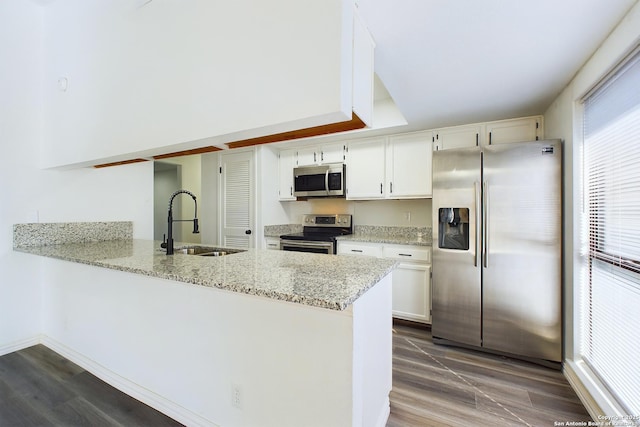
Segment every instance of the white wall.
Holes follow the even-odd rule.
[[[577,356],[576,339],[578,332],[579,316],[576,298],[578,293],[580,277],[575,274],[580,264],[580,157],[580,146],[582,142],[582,117],[580,101],[589,90],[595,85],[640,42],[640,2],[637,2],[626,16],[576,75],[572,81],[545,112],[545,136],[549,138],[564,138],[564,259],[565,281],[564,307],[565,317],[565,359],[569,361],[569,368],[573,369]]]
[[[218,184],[219,180],[218,165],[218,156],[215,152],[201,155],[201,180],[202,202],[200,206],[201,213],[200,217],[201,241],[204,244],[216,244],[218,239],[218,234],[217,229],[218,225]]]
[[[274,222],[265,222],[265,225],[272,225],[284,223],[299,224],[302,220],[302,215],[310,213],[347,213],[353,215],[354,225],[396,226],[419,227],[432,227],[432,204],[431,199],[351,201],[344,199],[337,199],[330,198],[305,201],[296,201],[280,202],[287,213],[287,221],[278,223]]]
[[[202,203],[201,178],[201,155],[189,155],[161,160],[162,163],[168,163],[178,165],[178,172],[180,175],[177,185],[181,188],[176,188],[163,192],[170,196],[175,190],[184,189],[190,191],[196,196],[199,209]],[[154,225],[155,230],[154,234],[156,239],[161,238],[167,231],[167,215],[169,196],[159,200],[154,200]],[[194,212],[194,203],[192,198],[186,195],[178,195],[174,201],[174,219],[192,219]],[[174,241],[180,241],[197,244],[201,242],[201,234],[192,234],[193,228],[193,222],[176,222],[173,229],[180,234],[174,234]],[[156,184],[164,185],[168,182],[159,182],[155,178]],[[158,178],[157,172],[154,176]],[[200,218],[201,211],[198,212]]]
[[[68,0],[48,3],[45,9],[46,22],[44,91],[47,101],[45,165],[56,166],[96,161],[102,162],[175,151],[351,119],[353,2],[349,0],[326,0],[318,2],[244,0],[228,2],[193,0],[188,2],[105,0]],[[59,90],[59,78],[68,79],[67,91]]]
[[[0,149],[3,154],[3,165],[0,169],[0,183],[2,190],[2,202],[0,206],[0,351],[29,338],[41,331],[39,312],[41,280],[46,274],[37,260],[17,256],[12,250],[12,225],[16,223],[37,222],[110,221],[126,220],[134,222],[134,236],[138,238],[152,238],[152,211],[153,171],[151,162],[103,169],[82,169],[71,171],[40,170],[38,155],[43,134],[42,93],[43,45],[43,10],[33,2],[20,0],[5,0],[0,3],[0,74]]]
[[[158,167],[159,163],[154,163],[154,240],[166,240],[168,229],[168,202],[172,194],[176,191],[182,188],[180,176],[181,174],[181,165],[174,165],[167,167]],[[179,242],[183,241],[182,234],[182,227],[177,223],[173,230],[173,240]],[[175,218],[182,218],[182,207],[181,203],[174,203],[173,210],[173,214]]]

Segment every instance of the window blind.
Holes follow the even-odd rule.
[[[640,369],[638,365],[640,354],[640,54],[636,53],[584,100],[584,162],[583,219],[588,258],[581,291],[581,310],[582,328],[580,340],[580,354],[618,403],[631,416],[640,414]]]

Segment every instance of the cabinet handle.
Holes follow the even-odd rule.
[[[380,187],[380,194],[383,194],[383,185],[381,182]]]
[[[321,155],[320,159],[321,157],[321,162],[325,161],[324,160],[324,155],[323,151],[321,151]]]
[[[363,251],[364,250],[351,249],[351,252],[362,253]]]
[[[314,163],[317,162],[316,154],[314,151]]]
[[[390,193],[392,193],[393,192],[392,187],[392,182],[390,182]]]
[[[491,145],[492,141],[492,132],[489,132],[489,145]]]
[[[292,188],[294,187],[290,186],[290,194],[292,197],[293,193]]]
[[[410,257],[413,255],[411,254],[409,254],[400,253],[397,255],[401,256]]]

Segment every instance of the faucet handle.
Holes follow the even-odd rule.
[[[166,248],[167,246],[166,238],[166,234],[163,234],[163,241],[160,246],[162,247],[160,248]]]

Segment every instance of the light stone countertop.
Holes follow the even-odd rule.
[[[349,235],[338,236],[336,240],[343,241],[389,244],[424,246],[430,247],[432,244],[432,229],[429,227],[416,227],[384,226],[356,225],[354,228],[354,233]],[[281,225],[272,225],[264,227],[264,233],[265,237],[278,237],[283,234],[301,232],[303,227],[297,224],[285,224]]]
[[[432,247],[432,240],[430,236],[426,237],[408,236],[401,236],[379,233],[381,234],[358,234],[354,233],[354,234],[342,236],[338,236],[337,239],[340,242],[344,241],[369,243],[392,244],[404,245],[423,246]]]
[[[365,257],[337,256],[284,251],[254,250],[218,257],[204,257],[179,253],[167,256],[160,247],[161,242],[148,240],[112,240],[100,242],[71,243],[43,246],[13,247],[15,251],[128,272],[210,287],[335,310],[344,310],[396,267],[396,261]]]
[[[425,227],[405,227],[383,226],[371,226],[363,225],[361,226],[355,226],[353,234],[341,236],[337,237],[338,241],[345,241],[371,243],[425,246],[431,247],[432,243],[432,232],[431,228]]]

